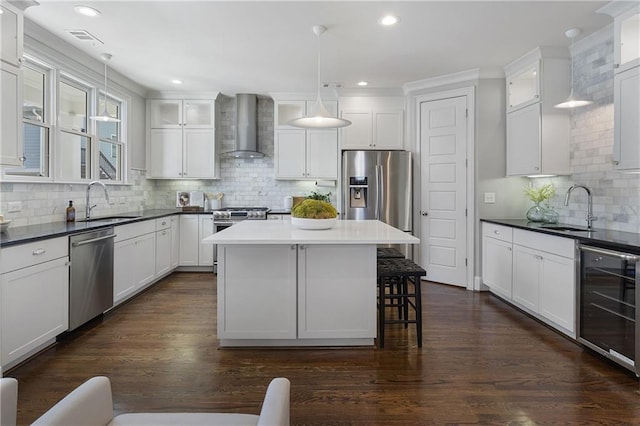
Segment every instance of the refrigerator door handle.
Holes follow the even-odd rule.
[[[380,208],[381,204],[380,200],[381,196],[381,166],[377,165],[376,164],[375,169],[376,177],[375,175],[376,191],[376,197],[375,214],[375,218],[376,220],[380,220]]]
[[[384,174],[384,170],[382,165],[378,165],[379,170],[378,174],[379,180],[377,184],[378,191],[377,216],[377,220],[382,220],[382,208],[385,204],[385,194],[383,184],[385,181]]]

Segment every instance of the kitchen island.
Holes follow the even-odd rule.
[[[339,220],[331,230],[304,230],[296,228],[288,221],[245,221],[205,238],[202,243],[218,244],[218,313],[218,336],[221,346],[373,346],[376,335],[376,249],[378,244],[415,244],[420,241],[411,235],[381,222],[373,220],[359,221]]]

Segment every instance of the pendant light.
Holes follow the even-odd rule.
[[[577,98],[574,94],[573,73],[573,53],[571,53],[571,81],[570,94],[566,100],[558,104],[554,105],[555,108],[562,108],[566,109],[579,107],[588,105],[592,103],[592,101]],[[573,52],[574,44],[574,38],[581,34],[581,29],[577,28],[573,28],[566,31],[565,34],[567,37],[571,39],[571,52]]]
[[[312,112],[313,113],[303,117],[291,120],[287,124],[295,127],[304,128],[340,128],[352,124],[351,121],[337,117],[331,116],[322,102],[320,92],[321,88],[320,77],[320,36],[328,29],[324,26],[320,25],[313,26],[313,31],[317,38],[317,97],[315,106]]]
[[[104,106],[103,110],[99,115],[90,117],[91,120],[105,122],[120,122],[121,120],[117,118],[110,115],[107,110],[107,62],[111,59],[112,55],[108,53],[103,53],[100,55],[104,63]]]

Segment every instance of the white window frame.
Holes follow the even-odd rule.
[[[58,182],[88,182],[92,180],[95,172],[95,162],[93,158],[95,149],[95,137],[91,132],[91,128],[92,124],[89,117],[95,113],[95,104],[96,88],[92,85],[79,79],[73,75],[59,70],[55,88],[57,101],[56,106],[57,142],[55,151],[56,155],[55,168],[55,180]],[[69,134],[88,138],[87,147],[89,154],[85,153],[85,166],[89,168],[89,173],[87,173],[85,178],[74,179],[64,178],[61,174],[61,159],[65,157],[61,144],[62,134]],[[87,94],[86,115],[85,131],[81,129],[65,128],[60,123],[61,104],[60,87],[62,83],[83,91]]]
[[[48,182],[53,181],[53,156],[55,136],[53,121],[55,106],[54,98],[55,80],[55,71],[53,66],[29,55],[23,55],[23,67],[31,69],[44,75],[43,121],[33,120],[23,118],[23,111],[20,115],[23,125],[22,130],[24,133],[24,123],[45,129],[47,136],[41,155],[47,156],[47,159],[41,157],[39,170],[24,167],[16,168],[4,168],[4,173],[3,180],[18,181],[31,181]],[[24,101],[20,104],[24,105]]]
[[[108,102],[117,103],[119,113],[118,117],[121,121],[118,126],[119,134],[115,135],[116,139],[111,138],[101,139],[98,133],[99,122],[95,121],[93,123],[92,129],[95,136],[95,146],[92,152],[94,152],[94,166],[92,169],[95,175],[95,180],[99,180],[105,183],[122,184],[126,182],[126,150],[127,146],[124,140],[126,133],[125,129],[126,121],[126,101],[107,92],[106,97]],[[100,174],[100,167],[99,163],[100,151],[100,141],[107,142],[119,147],[120,151],[120,157],[118,165],[119,170],[116,172],[120,179],[101,179]],[[105,95],[104,90],[98,89],[96,93],[96,102],[95,107],[96,111],[103,112],[100,108],[100,101],[105,99]]]

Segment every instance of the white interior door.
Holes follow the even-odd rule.
[[[467,132],[466,114],[467,96],[459,96],[454,98],[422,102],[420,106],[421,187],[421,264],[427,271],[426,280],[467,287],[467,228],[466,224],[467,174],[466,162]]]

